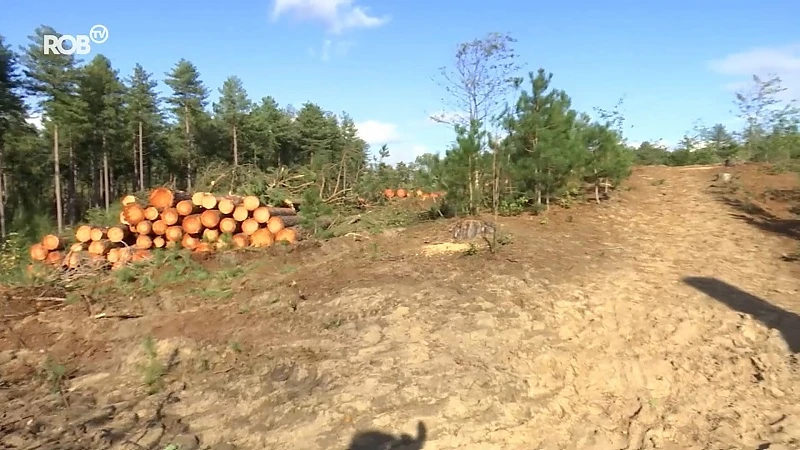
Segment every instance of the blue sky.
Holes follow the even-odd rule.
[[[254,100],[270,94],[284,105],[313,101],[333,112],[347,111],[358,123],[362,136],[375,146],[388,143],[393,160],[412,160],[418,153],[444,150],[454,137],[450,127],[429,122],[428,115],[442,110],[442,91],[432,80],[440,66],[451,63],[457,44],[493,31],[508,32],[518,39],[516,49],[530,71],[542,67],[554,74],[554,85],[569,92],[577,109],[589,112],[596,106],[612,108],[623,95],[628,139],[633,142],[661,139],[674,144],[699,119],[706,123],[737,124],[731,113],[733,90],[753,74],[778,73],[795,99],[800,95],[800,2],[790,0],[757,2],[738,0],[724,2],[675,0],[667,2],[615,1],[530,2],[518,0],[425,2],[414,0],[381,3],[373,0],[243,0],[222,2],[175,0],[123,2],[103,0],[72,0],[63,9],[34,2],[5,0],[0,18],[0,30],[14,47],[23,44],[37,25],[46,24],[65,34],[86,34],[95,23],[109,28],[109,39],[91,50],[107,55],[125,77],[137,61],[160,79],[183,56],[197,65],[215,100],[218,88],[228,75],[239,75]]]

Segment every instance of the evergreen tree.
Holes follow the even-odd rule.
[[[127,108],[127,115],[129,123],[129,132],[133,139],[133,150],[134,172],[137,176],[138,188],[142,191],[151,185],[152,165],[152,158],[156,145],[156,138],[163,128],[163,118],[159,108],[160,100],[155,90],[158,83],[151,79],[151,75],[141,65],[137,63],[134,68],[132,75],[128,78],[125,103]]]
[[[192,189],[193,171],[197,168],[193,161],[197,156],[195,149],[197,142],[197,124],[207,104],[208,91],[200,78],[199,72],[195,65],[185,59],[181,59],[167,75],[165,82],[171,89],[173,93],[167,100],[177,121],[183,133],[184,148],[181,157],[185,161],[187,189]]]
[[[13,126],[18,126],[24,121],[25,111],[21,92],[22,84],[17,67],[16,54],[5,43],[5,38],[0,34],[0,239],[5,239],[7,232],[6,206],[8,199],[8,194],[4,189],[3,181],[8,170],[6,164],[6,139]]]
[[[226,128],[230,132],[234,167],[239,164],[239,135],[244,119],[251,108],[251,103],[244,88],[240,79],[234,75],[226,79],[219,91],[221,96],[218,103],[213,104],[213,109],[217,118],[223,122]]]

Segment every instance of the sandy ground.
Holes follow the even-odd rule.
[[[794,175],[767,175],[757,167],[733,168],[735,189],[710,186],[719,168],[638,168],[626,186],[607,203],[551,212],[545,217],[502,218],[501,229],[512,240],[495,255],[447,244],[449,223],[441,221],[356,239],[349,237],[262,257],[234,279],[237,289],[209,299],[180,290],[87,301],[56,308],[6,295],[0,331],[0,448],[113,449],[391,449],[789,449],[800,448],[800,264],[781,258],[797,250],[797,224],[790,212]],[[100,312],[134,312],[144,317],[92,319]],[[157,357],[147,356],[141,339],[152,334]],[[153,363],[162,367],[153,389],[145,386]]]

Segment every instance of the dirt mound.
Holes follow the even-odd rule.
[[[79,302],[5,321],[0,343],[1,404],[9,405],[0,421],[2,443],[19,448],[161,448],[180,443],[183,448],[294,449],[373,449],[385,444],[430,449],[658,449],[799,448],[800,440],[799,294],[798,267],[779,258],[794,241],[740,220],[709,186],[714,170],[685,170],[655,167],[636,170],[627,187],[603,205],[500,220],[499,228],[512,241],[493,256],[481,250],[423,256],[426,243],[450,244],[453,223],[439,222],[411,227],[399,235],[376,235],[362,241],[343,237],[291,256],[272,254],[251,262],[223,296],[202,296],[209,283],[201,276],[189,282],[201,291],[178,286],[130,299],[107,300],[103,308],[131,309],[135,304],[143,317],[93,319]],[[756,172],[745,166],[726,169],[744,186]]]

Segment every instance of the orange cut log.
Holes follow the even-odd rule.
[[[183,237],[183,229],[179,226],[169,226],[165,232],[165,236],[168,242],[180,242]]]
[[[183,239],[182,237],[181,243],[182,247],[189,250],[193,250],[197,248],[198,244],[202,241],[194,237],[189,234],[184,234]]]
[[[298,216],[274,216],[270,218],[267,224],[267,228],[274,234],[287,227],[295,226],[298,222]]]
[[[272,232],[265,228],[261,228],[254,233],[250,236],[250,245],[253,247],[267,247],[271,246],[274,242],[274,237]]]
[[[64,259],[62,253],[59,251],[52,251],[47,254],[47,256],[45,261],[47,264],[54,265],[60,265],[62,264]]]
[[[163,220],[167,226],[176,225],[180,219],[180,215],[178,213],[174,208],[168,208],[163,210],[161,214],[161,220]]]
[[[253,211],[259,207],[261,203],[260,199],[256,196],[247,196],[243,198],[242,205],[249,211]]]
[[[111,247],[110,242],[106,240],[95,240],[97,241],[92,241],[87,250],[91,254],[105,257]]]
[[[219,238],[220,232],[216,229],[208,228],[204,230],[202,235],[202,239],[207,242],[216,242]]]
[[[219,224],[219,229],[222,233],[229,234],[234,234],[238,227],[239,223],[234,219],[229,217],[221,220]]]
[[[232,214],[236,207],[241,204],[241,198],[229,196],[220,199],[218,203],[217,208],[223,215],[228,215]]]
[[[287,242],[293,244],[297,243],[299,239],[298,238],[298,234],[296,230],[292,228],[285,228],[278,231],[275,235],[275,241]]]
[[[203,227],[201,217],[202,216],[198,214],[188,216],[184,217],[182,221],[181,226],[183,230],[186,234],[196,234],[201,232]]]
[[[395,197],[395,193],[393,189],[390,189],[388,188],[384,190],[384,194],[385,198],[390,199],[394,197]]]
[[[131,262],[140,262],[148,260],[152,258],[152,252],[148,249],[136,249],[131,256]]]
[[[151,249],[153,244],[152,239],[149,235],[141,234],[137,236],[135,246],[138,249]]]
[[[93,241],[97,241],[101,240],[105,238],[107,234],[107,229],[103,227],[93,227],[90,233],[91,240]]]
[[[146,220],[153,221],[158,219],[159,217],[159,210],[152,206],[150,206],[144,209],[144,216]]]
[[[137,225],[140,221],[145,220],[145,211],[143,207],[136,203],[127,205],[123,209],[123,214],[124,222],[131,225]]]
[[[168,227],[168,225],[163,220],[159,219],[159,220],[154,221],[152,225],[152,232],[156,235],[160,236],[165,234]]]
[[[270,208],[264,206],[260,206],[252,212],[253,218],[255,221],[261,224],[267,223],[271,216],[270,212]]]
[[[256,232],[260,228],[260,224],[256,220],[252,218],[248,218],[243,222],[241,224],[242,233],[249,236]]]
[[[64,247],[63,243],[59,237],[55,235],[49,234],[43,237],[41,242],[45,249],[49,251],[54,251],[63,249]]]
[[[217,206],[218,200],[218,199],[215,195],[211,194],[205,194],[202,199],[201,206],[205,209],[213,209]]]
[[[124,241],[130,234],[130,230],[128,226],[124,225],[119,225],[108,228],[107,234],[109,241],[115,243],[120,243]],[[139,223],[136,227],[137,228],[144,223],[149,223],[148,221],[144,221]]]
[[[150,191],[148,200],[149,204],[157,209],[157,210],[162,211],[167,208],[170,208],[174,206],[176,201],[175,194],[171,189],[164,187],[157,187]]]
[[[82,265],[83,260],[85,256],[83,252],[69,252],[64,258],[63,265],[70,269],[76,269]]]
[[[73,244],[70,246],[70,252],[78,252],[85,251],[88,247],[88,243],[82,242],[78,242]]]
[[[237,248],[244,248],[250,246],[250,237],[243,233],[238,233],[232,237],[232,241],[233,245]]]
[[[208,242],[204,242],[200,241],[194,249],[195,252],[204,253],[206,253],[211,252],[215,250],[215,248],[213,244]]]
[[[153,247],[158,248],[164,248],[166,244],[166,239],[162,236],[157,236],[153,238]]]
[[[134,203],[137,203],[137,198],[133,195],[126,195],[121,199],[121,203],[123,207]]]
[[[220,211],[212,209],[207,209],[201,213],[200,218],[202,225],[206,228],[216,228],[219,224],[221,220],[221,215]]]
[[[204,196],[210,194],[206,192],[195,192],[191,197],[191,201],[194,205],[198,207],[202,206],[202,200]]]
[[[76,240],[79,242],[89,242],[91,239],[91,231],[92,227],[88,225],[83,225],[78,227],[75,233]]]
[[[119,222],[126,225],[130,225],[127,220],[126,217],[124,209],[123,211],[120,211],[119,218]]]
[[[152,224],[149,220],[145,220],[136,225],[136,229],[138,234],[143,235],[149,235],[152,231]]]
[[[39,262],[47,260],[48,250],[40,243],[36,243],[31,246],[29,251],[31,259],[34,261],[39,261]]]
[[[234,208],[232,215],[233,219],[238,222],[242,222],[246,220],[249,216],[250,212],[245,206],[241,205]]]
[[[401,188],[396,190],[396,197],[401,198],[406,198],[407,196],[407,192],[405,189]]]
[[[199,208],[196,207],[191,200],[182,200],[176,204],[175,209],[179,215],[184,216],[190,215],[198,212]]]

